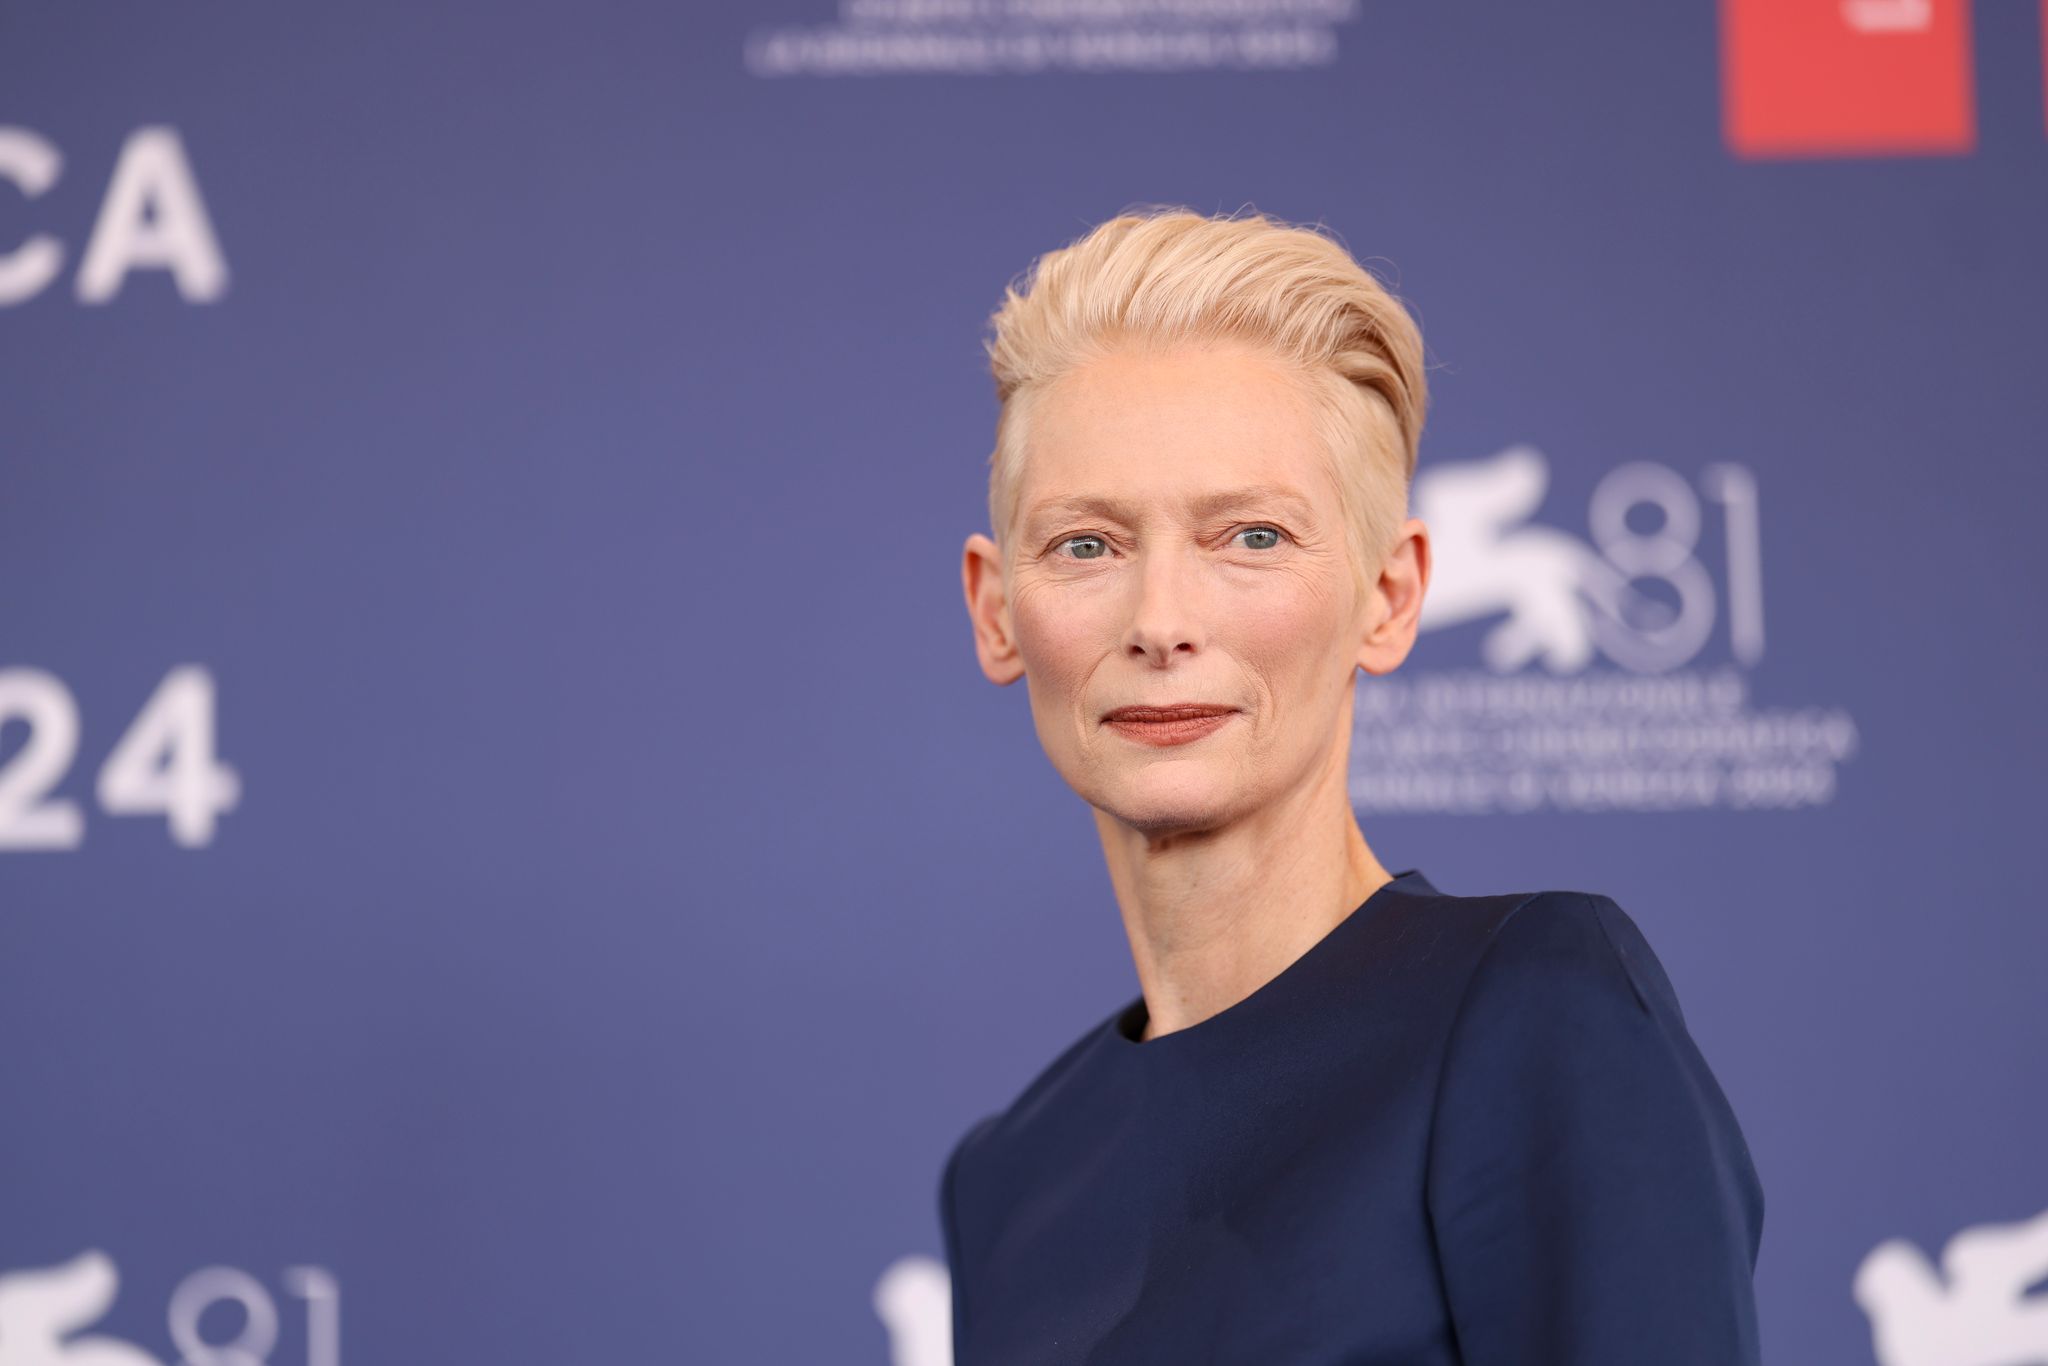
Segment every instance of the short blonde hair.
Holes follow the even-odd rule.
[[[1046,252],[1008,286],[985,345],[1001,408],[990,465],[989,512],[992,535],[1007,549],[1028,439],[1032,399],[1056,378],[1121,345],[1160,347],[1233,341],[1261,349],[1306,378],[1316,422],[1342,496],[1352,570],[1363,595],[1404,520],[1428,401],[1420,328],[1396,296],[1319,226],[1289,224],[1258,212],[1205,216],[1179,206],[1141,206],[1114,217],[1062,248]]]

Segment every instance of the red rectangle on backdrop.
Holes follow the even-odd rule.
[[[1974,148],[1976,136],[1969,0],[1720,0],[1724,134],[1731,150],[1744,157],[1968,152]]]

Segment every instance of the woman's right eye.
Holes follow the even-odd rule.
[[[1061,546],[1086,546],[1091,544],[1100,548],[1104,554],[1107,549],[1106,542],[1099,536],[1088,534],[1067,538],[1060,543]],[[1080,553],[1070,558],[1085,559],[1100,558],[1100,553]]]

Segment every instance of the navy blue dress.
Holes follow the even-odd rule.
[[[1631,918],[1609,897],[1565,890],[1478,897],[1446,895],[1413,868],[1394,877],[1285,970],[1243,1000],[1190,1027],[1142,1042],[1146,1005],[1138,996],[1066,1049],[1007,1106],[970,1127],[946,1159],[938,1204],[952,1280],[955,1366],[1192,1366],[1757,1366],[1759,1349],[1752,1276],[1762,1231],[1763,1191],[1735,1116],[1687,1030],[1668,976]]]

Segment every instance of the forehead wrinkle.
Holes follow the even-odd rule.
[[[1309,501],[1290,487],[1278,484],[1258,484],[1190,496],[1182,501],[1189,515],[1197,518],[1232,509],[1273,502],[1288,504],[1305,515],[1312,509]],[[1099,515],[1127,521],[1132,520],[1131,509],[1118,500],[1101,495],[1078,494],[1057,496],[1040,502],[1028,513],[1027,521],[1034,524],[1041,518],[1061,514]]]

